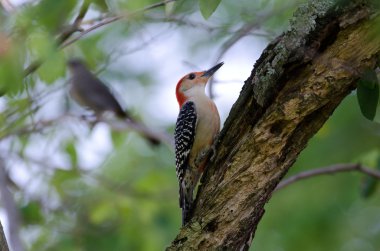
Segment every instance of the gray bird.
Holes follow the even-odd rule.
[[[109,89],[104,83],[88,70],[84,63],[79,59],[72,59],[68,61],[69,69],[72,75],[72,78],[70,90],[70,94],[75,101],[80,105],[84,107],[88,108],[95,112],[96,117],[100,117],[104,112],[109,111],[113,112],[115,115],[121,118],[130,118],[130,116],[124,111],[119,103]]]
[[[136,122],[127,112],[123,110],[121,106],[109,89],[104,83],[88,70],[84,63],[79,59],[72,59],[67,62],[72,75],[72,79],[71,83],[70,92],[71,97],[80,105],[90,109],[94,112],[98,119],[104,112],[109,111],[113,112],[118,117],[122,119],[129,119],[131,128],[133,128],[145,137],[151,144],[156,145],[160,144],[160,139],[155,135],[143,124]]]

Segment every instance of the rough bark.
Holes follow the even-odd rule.
[[[380,19],[378,10],[374,10],[367,1],[351,1],[337,5],[327,1],[311,1],[309,4],[299,8],[295,14],[288,31],[269,45],[255,65],[250,77],[246,81],[239,98],[232,109],[219,138],[215,160],[208,164],[207,170],[202,179],[202,184],[198,192],[192,220],[181,231],[167,250],[248,250],[258,224],[264,213],[264,207],[279,182],[294,162],[309,140],[325,122],[344,98],[355,88],[355,83],[365,69],[375,68],[380,50],[379,36],[374,34],[379,28]]]
[[[0,251],[9,251],[9,250],[6,238],[4,232],[1,222],[0,223]]]

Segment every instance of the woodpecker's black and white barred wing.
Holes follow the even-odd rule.
[[[188,100],[181,108],[177,119],[174,136],[175,140],[176,171],[177,175],[180,182],[182,181],[186,171],[188,164],[189,155],[194,141],[195,132],[197,119],[196,109],[194,103]]]

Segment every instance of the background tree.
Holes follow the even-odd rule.
[[[200,191],[193,221],[172,243],[172,248],[201,247],[248,248],[252,232],[260,221],[252,247],[256,250],[320,250],[375,250],[379,245],[379,196],[369,196],[375,192],[379,162],[378,85],[375,72],[379,49],[377,2],[367,1],[322,1],[301,6],[303,1],[211,1],[168,1],[160,3],[149,1],[55,1],[43,0],[20,5],[8,0],[3,0],[0,15],[0,69],[1,149],[1,202],[11,247],[16,250],[163,250],[178,233],[180,223],[173,151],[169,143],[152,149],[131,127],[120,126],[117,121],[96,124],[82,117],[83,111],[66,98],[66,59],[78,55],[119,93],[119,99],[155,132],[166,137],[172,133],[177,109],[174,94],[175,83],[184,73],[208,67],[221,60],[225,61],[225,76],[217,75],[209,90],[225,119],[252,65],[268,43],[272,41],[257,62],[225,124],[221,137],[216,160],[212,163]],[[354,170],[351,174],[338,175],[331,178],[315,178],[274,193],[275,187],[293,163],[289,176],[306,170],[339,163],[354,163],[321,169],[320,173]],[[323,125],[294,164],[295,159],[310,137]],[[230,204],[220,198],[227,199],[237,207],[225,210]],[[262,220],[264,203],[271,197]],[[355,92],[351,93],[358,83],[359,104]],[[334,116],[323,124],[337,106]]]

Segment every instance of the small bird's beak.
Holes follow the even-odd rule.
[[[208,70],[204,72],[201,76],[202,77],[206,77],[208,78],[212,76],[224,63],[225,62],[222,62],[214,66]]]

